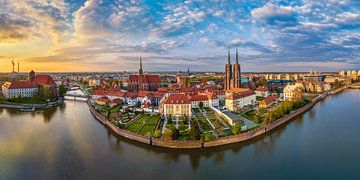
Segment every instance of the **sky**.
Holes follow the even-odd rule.
[[[172,0],[165,1],[159,0],[41,0],[0,0],[0,72],[8,72],[12,70],[11,61],[20,62],[20,71],[26,72],[32,70],[39,72],[134,71],[138,69],[139,57],[143,56],[144,71],[186,71],[189,67],[190,71],[224,71],[224,66],[227,60],[227,50],[231,50],[231,60],[235,61],[235,49],[238,49],[242,71],[248,72],[306,71],[313,69],[321,72],[353,69],[360,70],[360,0],[200,0],[188,0],[184,1]]]

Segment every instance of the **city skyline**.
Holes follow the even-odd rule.
[[[136,71],[138,67],[138,59],[141,55],[144,60],[144,71],[186,71],[188,67],[193,71],[223,71],[223,65],[227,58],[227,49],[231,49],[231,61],[235,62],[235,48],[239,49],[239,61],[244,72],[253,72],[306,71],[310,69],[326,72],[360,68],[359,35],[360,19],[360,3],[354,0],[326,1],[256,1],[252,2],[240,1],[180,1],[165,2],[161,1],[123,1],[109,0],[99,1],[95,0],[81,1],[70,0],[38,1],[21,1],[0,0],[2,7],[0,11],[0,72],[8,72],[12,69],[11,61],[20,62],[20,72],[27,72],[33,69],[38,72],[47,72]]]

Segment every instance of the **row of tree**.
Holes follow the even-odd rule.
[[[294,110],[299,109],[299,108],[304,106],[307,103],[303,100],[300,100],[296,101],[287,101],[280,103],[278,107],[276,109],[272,110],[269,111],[265,116],[263,122],[263,124],[269,124],[289,113]]]

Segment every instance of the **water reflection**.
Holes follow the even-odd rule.
[[[351,119],[351,113],[357,113],[356,108],[350,105],[359,102],[353,99],[357,95],[345,93],[346,94],[335,96],[304,114],[299,116],[289,124],[279,128],[275,131],[246,142],[208,149],[182,150],[174,150],[152,146],[132,141],[118,136],[98,122],[91,116],[85,103],[69,101],[62,107],[31,113],[26,113],[8,109],[0,109],[0,177],[7,179],[23,179],[27,177],[32,177],[38,179],[77,179],[122,178],[141,179],[174,177],[177,173],[182,175],[176,177],[193,179],[206,178],[212,179],[217,178],[219,173],[223,179],[243,177],[253,179],[264,177],[258,173],[259,169],[263,174],[272,175],[280,168],[284,171],[280,174],[294,173],[293,169],[303,172],[316,166],[317,171],[334,173],[345,170],[338,168],[335,172],[327,166],[316,161],[308,156],[325,156],[320,150],[325,146],[333,147],[333,141],[315,141],[322,138],[331,136],[339,126],[333,113],[337,103],[341,104],[348,112],[346,119]],[[360,160],[356,155],[360,148],[360,144],[351,144],[351,149],[355,152],[347,154],[354,160]],[[356,131],[350,131],[354,137],[360,136]],[[289,175],[279,179],[288,179]],[[346,175],[355,174],[349,171]],[[303,180],[308,176],[301,175]],[[344,130],[344,137],[348,135]],[[329,118],[335,118],[331,122]]]

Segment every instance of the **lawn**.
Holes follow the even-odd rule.
[[[148,114],[143,114],[145,115],[142,115],[135,120],[129,125],[125,128],[126,130],[144,135],[151,133],[155,130],[157,124],[160,119],[160,116],[156,115],[152,115],[152,116]]]
[[[146,114],[142,115],[128,125],[125,129],[129,131],[137,133],[139,128],[140,128],[144,121],[145,121],[151,116],[149,115]]]
[[[143,126],[139,131],[140,134],[145,135],[151,133],[153,133],[159,120],[160,120],[160,116],[156,115],[153,115]]]

